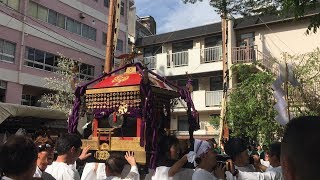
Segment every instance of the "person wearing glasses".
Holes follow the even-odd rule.
[[[51,138],[50,137],[40,136],[36,138],[36,139],[34,142],[36,145],[38,149],[37,161],[37,165],[35,173],[33,177],[42,177],[43,172],[44,172],[48,165],[51,165],[53,161],[54,155],[54,144]]]
[[[82,151],[81,148],[82,144],[81,140],[79,136],[75,134],[65,134],[63,135],[57,139],[55,149],[56,150],[58,155],[56,161],[53,162],[52,165],[48,166],[45,172],[49,174],[55,178],[57,180],[80,180],[80,176],[79,173],[73,165],[75,162],[79,157]]]

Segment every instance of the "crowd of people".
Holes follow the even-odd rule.
[[[33,179],[56,180],[100,180],[104,179],[111,180],[120,179],[137,180],[141,179],[152,180],[190,180],[292,180],[310,180],[317,179],[318,175],[317,170],[319,160],[317,144],[320,140],[320,117],[314,116],[304,116],[293,119],[289,122],[285,129],[284,135],[279,142],[275,142],[267,146],[247,146],[246,142],[242,139],[237,137],[231,138],[219,147],[214,139],[203,140],[195,139],[192,145],[187,145],[193,149],[184,148],[175,136],[167,136],[159,140],[159,157],[156,169],[149,169],[146,175],[140,174],[135,160],[133,152],[119,153],[111,153],[110,157],[103,163],[90,162],[84,163],[91,155],[89,152],[90,146],[81,150],[82,144],[80,137],[75,134],[65,134],[60,136],[55,142],[48,136],[40,135],[33,140],[27,136],[21,135],[11,135],[0,148],[0,180],[29,180]],[[84,169],[79,173],[78,164],[84,164]]]

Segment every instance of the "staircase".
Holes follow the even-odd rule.
[[[279,74],[278,65],[279,63],[275,60],[277,59],[268,56],[263,53],[257,49],[257,46],[252,46],[248,47],[233,47],[232,50],[232,64],[247,63],[254,63],[256,66],[256,68],[262,71],[267,71],[277,75]]]
[[[250,64],[252,63],[255,64],[256,68],[262,71],[266,71],[271,73],[277,76],[279,75],[279,62],[277,62],[275,58],[266,55],[257,49],[257,46],[252,46],[250,47],[236,47],[232,48],[232,64],[237,64],[241,63]],[[297,87],[292,90],[289,95],[292,99],[289,99],[289,102],[292,106],[292,111],[296,106],[304,107],[308,109],[313,109],[316,107],[320,110],[320,104],[319,106],[320,99],[320,95],[319,91],[320,87],[320,82],[312,85],[304,86]],[[299,110],[304,109],[303,107]]]

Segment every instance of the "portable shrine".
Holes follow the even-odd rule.
[[[69,119],[69,132],[75,132],[79,120],[80,112],[91,113],[94,117],[92,121],[92,135],[90,139],[83,140],[83,146],[91,145],[91,150],[95,151],[94,157],[98,160],[106,160],[109,156],[110,152],[119,151],[134,151],[135,157],[138,163],[142,164],[146,164],[151,168],[155,168],[158,155],[158,142],[161,136],[165,134],[165,130],[170,128],[170,114],[173,99],[178,98],[184,99],[187,103],[188,110],[187,110],[189,126],[189,131],[190,139],[193,140],[193,131],[199,129],[198,114],[193,105],[189,91],[185,88],[179,87],[157,74],[145,68],[139,63],[127,65],[112,72],[104,74],[98,78],[82,86],[77,87],[75,94],[76,98],[72,114]],[[94,84],[92,87],[88,88],[89,84]],[[81,111],[79,107],[83,107]]]

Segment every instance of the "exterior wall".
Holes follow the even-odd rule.
[[[216,129],[212,126],[209,124],[211,112],[199,112],[200,125],[200,129],[194,132],[194,135],[197,136],[204,136],[207,138],[211,137],[216,136],[219,134],[218,129]],[[178,116],[184,115],[186,114],[174,112],[173,111],[172,115],[170,127],[173,130],[178,130],[178,120]],[[182,136],[186,136],[188,135],[188,131],[178,131],[177,134],[177,135]]]
[[[20,104],[21,102],[23,87],[23,85],[17,83],[11,82],[7,82],[7,86],[6,97],[5,102],[10,103],[16,104]]]
[[[33,2],[55,11],[65,16],[96,29],[96,40],[92,40],[58,27],[49,23],[32,17],[28,15],[29,0],[20,0],[20,6],[19,10],[11,10],[5,6],[0,6],[0,38],[15,44],[15,57],[14,62],[10,62],[0,61],[0,79],[7,82],[6,98],[4,102],[21,104],[21,93],[27,93],[31,95],[37,95],[47,91],[43,89],[45,81],[43,77],[49,77],[53,75],[52,72],[27,66],[24,65],[25,57],[25,47],[33,48],[56,55],[60,53],[79,62],[94,66],[94,77],[98,76],[102,71],[102,65],[104,65],[105,53],[105,45],[103,45],[103,32],[107,32],[108,12],[108,8],[104,6],[103,1],[71,0],[34,0]],[[121,21],[118,39],[123,40],[123,52],[117,51],[114,53],[117,55],[127,52],[128,46],[127,38],[128,28],[128,6],[129,0],[122,0],[124,3],[124,15],[120,16]],[[84,18],[79,17],[82,12]],[[131,4],[135,2],[130,0]],[[24,13],[28,16],[23,16]]]
[[[238,35],[245,32],[255,32],[255,43],[260,51],[269,56],[277,58],[278,60],[282,60],[282,53],[286,52],[290,54],[299,54],[309,52],[313,50],[317,47],[320,47],[320,38],[319,33],[315,34],[306,35],[305,33],[310,22],[306,20],[305,21],[291,22],[274,24],[272,25],[268,25],[270,29],[266,27],[254,28],[243,30],[237,32]]]

